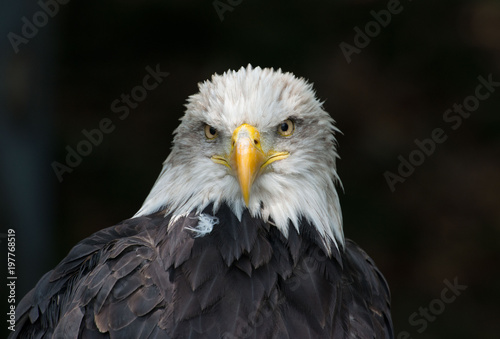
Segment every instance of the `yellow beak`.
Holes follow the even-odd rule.
[[[254,127],[247,124],[243,124],[234,130],[231,140],[231,151],[229,156],[216,156],[212,157],[213,161],[227,166],[232,169],[233,173],[237,177],[245,204],[249,206],[252,185],[256,179],[261,173],[264,168],[271,163],[277,160],[283,159],[289,156],[289,152],[280,152],[270,151],[266,154],[262,149],[260,135],[259,131]]]
[[[262,166],[265,162],[266,158],[260,144],[260,133],[252,126],[245,124],[243,124],[234,131],[232,137],[232,148],[230,156],[230,164],[238,179],[245,203],[248,207],[252,186],[259,173]]]

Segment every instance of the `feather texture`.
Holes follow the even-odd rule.
[[[298,233],[292,227],[288,239],[275,228],[245,213],[240,222],[226,205],[221,207],[215,216],[220,220],[208,237],[198,237],[188,227],[194,227],[198,221],[195,215],[189,215],[174,222],[170,232],[164,233],[170,218],[161,213],[127,220],[115,226],[96,233],[74,247],[66,258],[52,271],[43,277],[37,285],[21,302],[17,310],[17,329],[11,338],[297,338],[393,338],[389,304],[389,291],[385,281],[371,259],[351,241],[347,241],[345,250],[332,257],[326,255],[320,235],[310,230],[310,225],[302,223]],[[212,206],[207,206],[205,213],[211,212]]]

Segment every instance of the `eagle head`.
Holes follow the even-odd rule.
[[[214,74],[211,79],[199,84],[199,92],[189,97],[184,116],[174,134],[173,147],[153,188],[136,216],[146,215],[162,210],[174,220],[190,213],[200,213],[211,203],[215,213],[222,204],[227,204],[240,220],[245,209],[254,217],[260,218],[277,227],[284,236],[288,236],[289,227],[299,228],[299,224],[304,220],[317,229],[327,249],[343,247],[344,242],[341,212],[335,184],[338,180],[336,165],[337,157],[334,120],[323,110],[322,103],[316,98],[311,84],[291,74],[269,68],[249,67],[228,71],[221,75]]]

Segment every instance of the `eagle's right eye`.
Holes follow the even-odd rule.
[[[212,139],[216,138],[218,133],[216,129],[214,127],[207,124],[206,126],[205,124],[205,135],[207,139]]]

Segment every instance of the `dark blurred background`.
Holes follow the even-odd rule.
[[[346,237],[353,239],[371,255],[391,285],[394,328],[398,338],[497,338],[500,330],[499,290],[500,234],[500,85],[500,33],[500,1],[369,1],[251,1],[233,0],[211,1],[125,1],[73,2],[7,0],[1,3],[0,88],[0,244],[2,259],[2,332],[8,312],[6,283],[7,229],[16,230],[16,295],[17,303],[44,273],[56,265],[81,238],[130,217],[138,210],[157,177],[171,146],[171,135],[183,112],[186,98],[197,91],[197,83],[217,73],[250,65],[279,68],[310,80],[341,130],[338,168],[344,189],[341,196]],[[429,139],[438,127],[447,138],[421,159],[415,141]],[[148,67],[170,73],[156,88],[145,92],[141,88]],[[112,107],[112,103],[132,93],[128,116]],[[82,131],[91,132],[106,122],[113,132],[94,135],[94,146]],[[402,160],[420,164],[405,178],[398,169]],[[79,158],[66,159],[70,149],[89,154]],[[465,103],[470,113],[445,113]],[[478,89],[483,99],[476,99],[480,76],[491,84]],[[391,189],[386,178],[389,172],[399,177]],[[465,286],[453,293],[444,281]]]

